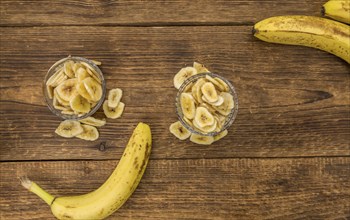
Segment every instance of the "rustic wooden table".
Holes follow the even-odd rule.
[[[20,185],[18,176],[26,175],[55,195],[79,194],[89,192],[102,184],[116,166],[131,133],[138,122],[143,121],[151,125],[154,143],[149,165],[139,186],[132,196],[110,219],[350,219],[350,91],[349,64],[325,52],[310,48],[269,44],[256,39],[251,35],[252,24],[269,16],[297,14],[319,16],[321,6],[326,0],[291,1],[287,0],[207,1],[38,1],[2,0],[0,24],[1,86],[0,169],[0,219],[54,219],[47,205]],[[122,119],[107,120],[107,125],[100,129],[101,138],[93,142],[62,138],[53,133],[61,120],[51,113],[45,104],[41,87],[43,78],[52,63],[70,54],[101,61],[108,89],[118,87],[123,89],[126,108]],[[210,146],[200,146],[187,141],[179,141],[168,130],[169,125],[177,120],[174,103],[176,93],[172,79],[181,67],[191,65],[193,61],[203,62],[212,71],[230,79],[236,87],[239,97],[239,111],[238,116],[227,137]],[[103,116],[100,110],[96,116]]]

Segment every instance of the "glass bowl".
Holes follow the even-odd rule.
[[[80,120],[90,116],[93,114],[100,108],[104,101],[106,94],[106,83],[102,72],[96,64],[90,60],[80,57],[75,57],[69,56],[58,61],[51,66],[46,75],[44,79],[42,88],[46,104],[51,111],[53,113],[59,117],[66,120]],[[53,103],[53,99],[50,99],[46,85],[47,80],[63,66],[66,61],[71,61],[69,60],[76,62],[83,62],[87,63],[90,67],[94,69],[98,76],[101,81],[102,91],[102,97],[97,103],[89,112],[82,115],[78,115],[74,114],[75,115],[63,114],[62,115],[61,110],[54,108]]]
[[[205,73],[203,73],[197,74],[192,76],[186,80],[184,82],[179,89],[178,93],[177,94],[175,103],[176,111],[178,118],[182,125],[192,133],[205,136],[214,136],[229,128],[233,123],[237,115],[238,111],[238,97],[234,87],[230,81],[219,75],[209,72]],[[212,77],[213,78],[219,78],[225,82],[228,86],[229,90],[228,93],[229,93],[233,96],[234,106],[231,111],[226,117],[222,127],[219,131],[215,131],[207,133],[205,133],[195,129],[184,120],[184,115],[182,111],[180,99],[181,94],[182,94],[188,85],[197,81],[198,79],[207,77],[205,76],[208,75]]]

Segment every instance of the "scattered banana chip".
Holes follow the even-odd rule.
[[[103,94],[101,80],[93,67],[84,62],[77,62],[69,60],[62,64],[52,76],[46,81],[46,87],[48,96],[53,102],[53,107],[61,111],[62,114],[81,116],[91,111],[92,108],[97,105]],[[97,61],[92,61],[99,66],[101,63]]]
[[[108,105],[108,100],[106,100],[103,104],[103,108],[104,114],[105,114],[107,118],[115,119],[121,117],[122,114],[124,110],[125,104],[123,102],[119,102],[118,106],[115,108],[110,108]]]
[[[191,133],[182,125],[180,121],[179,121],[172,123],[169,128],[169,131],[180,140],[184,140],[190,137]]]
[[[197,73],[205,73],[210,71],[204,66],[204,65],[197,62],[195,62],[194,61],[193,66],[197,71]]]
[[[90,117],[85,118],[80,120],[81,123],[94,126],[99,127],[104,126],[106,124],[106,120],[104,119],[97,119],[93,117],[90,116]]]
[[[82,125],[77,121],[69,120],[65,120],[64,122],[63,120],[55,131],[55,133],[62,137],[71,138],[76,136],[84,132]]]
[[[64,122],[63,120],[55,131],[55,133],[62,137],[69,138],[76,137],[85,140],[92,141],[97,140],[99,136],[99,132],[98,131],[94,126],[90,125],[83,125],[78,121],[69,120],[65,120]]]
[[[205,74],[204,76],[188,84],[180,95],[179,100],[181,108],[183,120],[190,127],[195,131],[205,134],[223,131],[215,136],[210,136],[194,134],[191,134],[190,141],[195,143],[208,145],[226,136],[228,132],[227,130],[222,131],[227,119],[235,105],[233,96],[229,93],[230,89],[229,85],[225,81],[218,77],[214,77],[208,74]],[[186,67],[181,69],[174,77],[174,86],[178,89],[187,78],[199,73],[210,73],[208,69],[198,62],[194,62],[192,67]],[[169,129],[171,133],[172,133],[179,139],[184,138],[179,130],[182,131],[182,127],[185,129],[179,121],[171,125]]]
[[[197,70],[195,68],[191,67],[186,67],[184,68],[183,68],[175,75],[174,80],[174,85],[176,89],[179,89],[183,82],[190,77],[197,74]]]
[[[83,132],[75,137],[85,140],[92,141],[93,141],[98,139],[99,135],[99,134],[98,130],[94,127],[90,125],[81,125],[83,129]]]
[[[108,107],[112,108],[116,108],[118,105],[122,97],[123,93],[121,89],[117,88],[116,89],[112,89],[109,91],[108,100]]]
[[[192,133],[194,134],[191,134],[190,139],[191,142],[202,145],[209,145],[213,143],[214,141],[214,137],[212,136],[204,136],[196,134]]]
[[[215,136],[214,137],[214,141],[217,141],[221,139],[227,135],[229,133],[227,132],[229,131],[225,130],[223,131],[217,135]]]

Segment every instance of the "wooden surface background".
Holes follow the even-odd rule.
[[[114,169],[135,126],[140,120],[151,125],[154,143],[149,165],[137,190],[121,209],[112,215],[110,219],[350,219],[350,68],[347,63],[328,53],[310,48],[270,44],[255,39],[251,34],[252,24],[269,16],[298,14],[320,16],[320,9],[325,0],[289,1],[285,0],[213,1],[36,1],[2,0],[0,4],[0,70],[1,76],[0,119],[0,219],[54,219],[47,205],[19,184],[18,176],[26,175],[53,194],[58,195],[86,193],[98,187]],[[69,54],[101,61],[108,88],[123,88],[126,107],[122,119],[107,120],[107,125],[99,129],[101,138],[93,142],[58,137],[54,132],[60,121],[45,105],[41,87],[44,76],[53,63]],[[202,146],[176,139],[168,130],[169,125],[177,120],[174,105],[176,91],[172,82],[173,76],[184,66],[191,65],[193,61],[203,62],[212,72],[222,75],[232,81],[238,93],[239,101],[238,116],[227,137],[210,146]],[[104,115],[100,109],[96,117]]]

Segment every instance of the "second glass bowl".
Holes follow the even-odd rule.
[[[178,118],[182,125],[192,133],[205,136],[215,136],[219,134],[230,127],[233,123],[237,115],[238,111],[238,99],[237,94],[233,85],[228,80],[221,76],[213,73],[208,72],[206,73],[202,73],[192,76],[186,80],[184,82],[179,89],[179,90],[176,97],[176,110]],[[231,94],[233,98],[234,105],[229,114],[226,116],[222,126],[220,130],[218,130],[211,132],[205,133],[207,132],[202,132],[195,128],[187,122],[184,118],[184,116],[181,105],[180,98],[181,95],[187,87],[188,86],[195,83],[195,82],[201,78],[206,78],[206,74],[213,78],[218,78],[222,80],[228,86],[228,90],[227,92]]]

